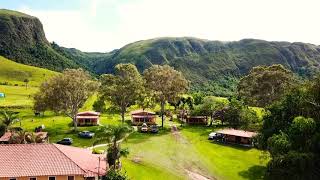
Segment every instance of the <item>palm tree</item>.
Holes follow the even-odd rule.
[[[18,116],[18,112],[10,111],[2,110],[4,111],[0,111],[0,116],[2,116],[1,121],[2,119],[2,121],[7,127],[15,121],[13,120],[16,120]]]
[[[28,133],[24,131],[18,131],[14,133],[13,134],[10,139],[10,143],[15,144],[25,144],[27,143],[26,138],[28,135]]]
[[[94,145],[102,143],[107,143],[108,145],[107,153],[108,161],[109,165],[113,166],[115,170],[116,168],[116,162],[120,163],[120,157],[122,156],[126,156],[129,152],[125,149],[121,149],[120,143],[133,131],[133,128],[126,125],[120,125],[118,126],[102,126],[98,131],[98,138],[94,143]]]

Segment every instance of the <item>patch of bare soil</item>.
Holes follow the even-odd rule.
[[[195,172],[185,169],[186,173],[187,171],[188,177],[192,180],[214,180],[214,179],[207,177],[196,172]]]
[[[131,161],[135,163],[139,163],[143,160],[140,159],[143,159],[139,156],[136,156],[132,158]]]
[[[172,125],[171,128],[171,132],[174,137],[176,141],[176,142],[186,144],[188,144],[188,142],[181,134],[179,130],[176,126],[177,125]]]

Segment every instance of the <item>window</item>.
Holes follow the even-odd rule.
[[[11,178],[8,180],[16,180],[16,178]]]
[[[37,178],[36,177],[33,177],[29,178],[29,180],[37,180]]]
[[[50,180],[56,180],[56,177],[55,176],[51,176],[47,179]]]
[[[74,180],[74,176],[68,176],[68,180]]]

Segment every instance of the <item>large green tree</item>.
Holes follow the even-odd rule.
[[[253,68],[248,75],[242,78],[241,79],[238,85],[238,95],[248,104],[253,106],[264,107],[271,104],[273,102],[280,99],[293,82],[293,76],[292,72],[286,69],[281,65],[273,65],[271,66],[258,66]]]
[[[56,76],[45,82],[41,85],[40,90],[35,96],[34,101],[35,99],[35,109],[47,110],[51,110],[57,113],[63,113],[69,117],[73,120],[74,127],[75,131],[77,128],[77,124],[76,117],[79,110],[90,96],[95,92],[98,86],[98,83],[92,80],[91,76],[85,71],[81,69],[65,69],[63,73]]]
[[[175,100],[188,89],[188,82],[182,74],[181,72],[175,70],[171,67],[167,65],[162,66],[158,65],[154,65],[144,71],[144,77],[146,81],[146,88],[151,91],[152,91],[156,100],[160,103],[161,110],[162,124],[162,128],[164,122],[165,104],[170,101],[172,101],[171,102]]]
[[[275,102],[266,108],[267,113],[264,117],[263,126],[259,140],[259,145],[263,148],[268,149],[272,157],[267,166],[267,179],[305,179],[307,180],[320,179],[320,130],[320,120],[319,111],[320,97],[319,99],[320,76],[318,76],[307,83],[299,84],[283,96],[280,101]]]
[[[132,64],[118,64],[115,68],[115,75],[109,74],[102,75],[101,79],[102,85],[100,91],[103,99],[109,100],[112,104],[120,109],[122,120],[123,123],[125,119],[125,114],[129,106],[134,104],[138,99],[143,90],[143,80],[141,76],[136,67]]]

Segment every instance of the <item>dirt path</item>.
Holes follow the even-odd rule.
[[[189,144],[188,140],[182,136],[179,130],[176,126],[171,124],[171,132],[175,139],[177,143],[180,143]],[[215,178],[207,177],[199,173],[185,168],[184,170],[187,172],[188,176],[190,179],[191,180],[215,180]]]
[[[211,178],[209,178],[202,175],[198,173],[192,171],[186,170],[184,171],[186,171],[188,175],[191,180],[214,180]]]

